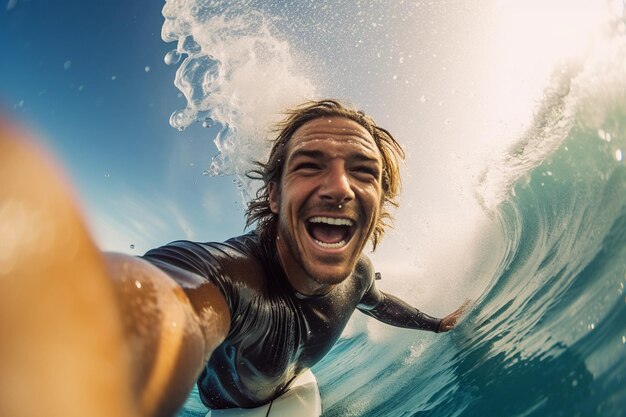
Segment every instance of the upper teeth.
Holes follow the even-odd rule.
[[[353,225],[353,221],[349,219],[341,218],[334,218],[328,217],[318,216],[310,219],[309,222],[314,223],[323,223],[332,225],[343,226],[351,226]]]

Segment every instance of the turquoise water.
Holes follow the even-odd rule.
[[[378,416],[622,416],[626,407],[626,202],[626,167],[623,154],[626,144],[626,102],[622,97],[606,108],[599,126],[590,127],[583,116],[574,116],[572,128],[566,133],[557,149],[515,183],[508,198],[499,205],[494,214],[500,229],[500,261],[490,282],[467,319],[457,330],[434,341],[416,358],[411,358],[410,349],[414,335],[399,331],[394,346],[367,347],[367,336],[341,341],[317,371],[322,387],[322,395],[333,397],[331,405],[327,403],[325,416],[367,415]],[[386,366],[377,372],[363,385],[341,399],[333,392],[347,392],[354,374],[336,372],[349,367],[367,371],[370,363],[390,354]]]
[[[326,405],[324,416],[623,416],[626,409],[626,239],[626,167],[623,153],[626,146],[626,103],[623,89],[619,98],[602,110],[602,121],[592,127],[582,114],[573,115],[572,127],[561,139],[558,148],[520,178],[514,185],[509,195],[495,210],[494,219],[499,226],[500,260],[490,284],[483,292],[466,321],[455,332],[436,339],[414,359],[410,352],[415,335],[399,332],[393,346],[367,347],[367,336],[341,341],[317,371],[322,387],[322,397],[333,397]],[[350,390],[351,372],[344,375],[336,369],[349,367],[364,370],[388,352],[392,353],[386,364],[358,389]],[[349,391],[343,399],[332,394]],[[580,100],[577,109],[588,103]]]
[[[466,320],[453,332],[441,336],[394,329],[381,338],[366,330],[347,333],[326,358],[314,368],[320,384],[325,416],[623,416],[626,409],[626,186],[626,93],[623,62],[616,62],[614,68],[589,62],[576,75],[559,77],[552,85],[567,87],[546,93],[532,124],[505,156],[484,171],[479,198],[495,226],[488,279]],[[179,416],[201,416],[205,411],[194,392]],[[619,57],[624,52],[623,25],[620,34],[614,38]],[[489,198],[490,186],[505,192],[494,200]]]

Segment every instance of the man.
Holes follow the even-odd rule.
[[[17,184],[0,188],[1,200],[17,202],[18,208],[0,210],[0,226],[25,218],[35,219],[51,233],[43,249],[23,236],[29,229],[24,222],[10,228],[13,249],[0,266],[0,274],[8,275],[17,288],[0,288],[29,298],[40,288],[75,287],[72,293],[60,291],[40,314],[36,309],[24,332],[21,327],[19,299],[0,313],[0,325],[11,324],[14,330],[0,346],[0,370],[21,348],[28,349],[29,336],[41,340],[42,348],[32,350],[39,362],[60,360],[41,351],[61,339],[70,344],[64,365],[42,372],[52,380],[43,396],[47,415],[79,415],[53,394],[69,387],[87,399],[83,407],[105,409],[118,415],[172,415],[180,407],[196,378],[203,403],[214,408],[258,406],[284,393],[294,379],[321,359],[332,348],[355,309],[392,325],[441,332],[453,329],[464,308],[442,319],[431,317],[376,288],[374,266],[362,252],[369,239],[375,247],[382,235],[400,185],[398,166],[404,152],[391,135],[363,114],[331,100],[307,103],[291,112],[281,127],[268,160],[251,174],[263,180],[263,185],[247,212],[248,225],[256,225],[255,232],[220,243],[176,242],[149,252],[141,258],[109,253],[102,260],[90,242],[63,188],[53,178],[44,186],[37,182],[52,176],[35,154],[10,138],[16,134],[2,128],[1,154],[9,164],[1,174],[8,176],[15,169],[33,169],[37,178],[16,178]],[[41,369],[21,366],[0,374],[0,388],[41,374]],[[20,415],[19,397],[0,401],[0,415]],[[45,313],[56,330],[50,333],[36,316]],[[62,389],[53,384],[60,369],[64,374]],[[105,401],[93,395],[93,383],[104,393]],[[97,329],[97,342],[80,334]],[[78,306],[66,304],[78,295],[82,301]],[[110,324],[116,317],[121,325]],[[50,212],[64,215],[38,215]]]

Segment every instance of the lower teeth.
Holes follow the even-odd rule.
[[[324,248],[339,248],[345,246],[346,242],[345,240],[335,243],[327,243],[314,239],[315,242],[320,246]]]

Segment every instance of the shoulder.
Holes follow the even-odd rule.
[[[251,279],[260,275],[265,262],[263,251],[256,234],[251,233],[245,235],[234,237],[223,242],[206,242],[176,241],[149,251],[142,257],[164,270],[181,269],[198,275],[210,281],[218,281],[224,284],[231,284],[238,281]]]
[[[156,260],[173,264],[195,264],[195,266],[200,267],[202,262],[207,262],[211,263],[225,261],[229,259],[236,259],[243,262],[247,258],[253,258],[258,255],[258,240],[255,235],[250,234],[230,238],[224,242],[194,242],[185,240],[175,241],[149,251],[142,257],[150,261]]]
[[[142,257],[161,269],[183,287],[196,286],[208,281],[218,288],[227,301],[231,312],[235,313],[250,299],[256,294],[263,293],[267,284],[267,260],[263,248],[255,234],[248,234],[234,237],[223,242],[206,242],[176,241],[149,251]]]

